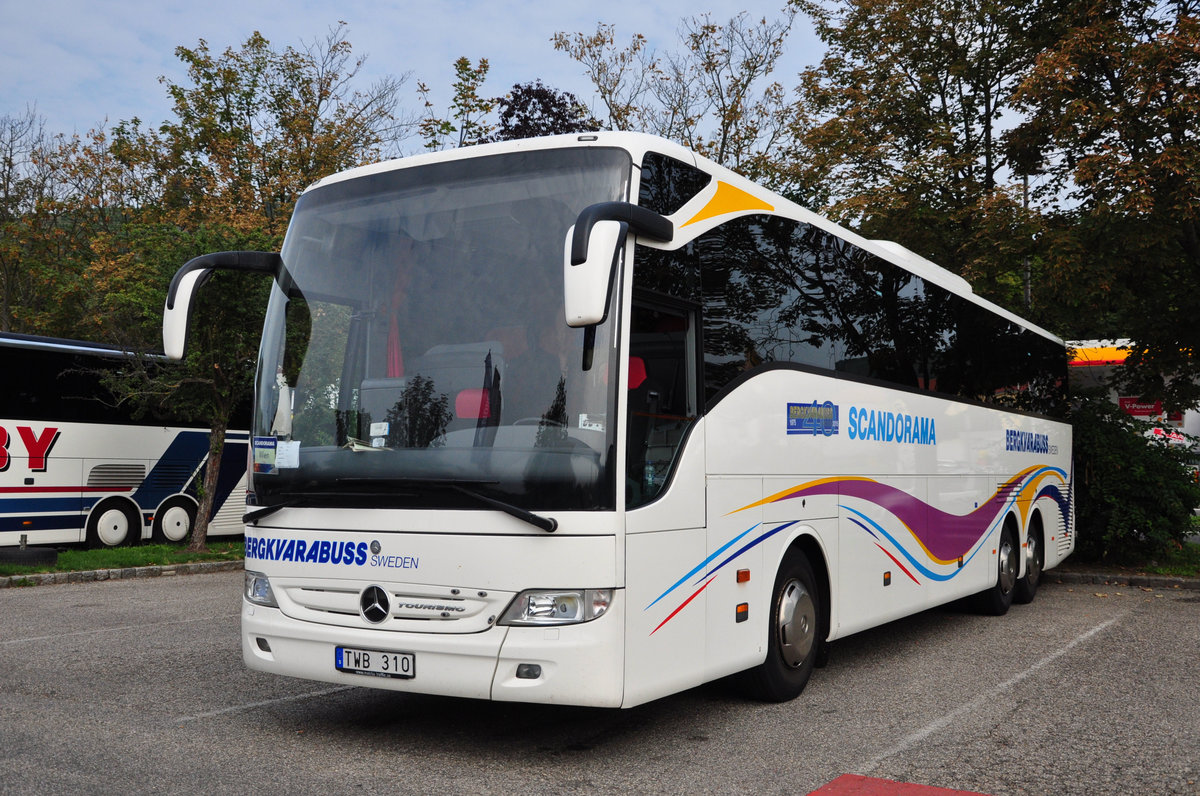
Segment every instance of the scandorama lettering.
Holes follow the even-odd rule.
[[[871,410],[851,406],[848,417],[849,438],[853,440],[888,442],[903,444],[936,445],[936,435],[935,422],[933,418],[871,409]]]

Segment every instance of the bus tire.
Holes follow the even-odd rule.
[[[187,538],[194,526],[197,514],[197,504],[190,498],[179,494],[168,499],[161,504],[155,514],[152,527],[152,539],[159,543],[178,543]]]
[[[5,564],[23,566],[36,566],[53,565],[57,563],[58,552],[55,548],[43,547],[0,547],[0,564]]]
[[[1040,582],[1044,564],[1043,534],[1040,518],[1036,518],[1027,538],[1026,565],[1026,575],[1017,581],[1014,592],[1014,602],[1021,604],[1027,604],[1033,601]]]
[[[976,609],[982,613],[995,616],[1004,615],[1012,605],[1017,582],[1017,573],[1019,569],[1020,548],[1014,524],[1010,521],[1005,523],[998,548],[997,578],[993,586],[975,596]]]
[[[87,521],[87,542],[89,547],[114,547],[131,544],[140,541],[142,525],[141,515],[136,506],[126,500],[118,498],[110,498],[100,502],[92,510]]]
[[[824,639],[821,630],[822,605],[816,579],[806,556],[798,550],[791,550],[783,559],[772,590],[766,659],[762,664],[746,672],[744,684],[750,695],[763,701],[782,702],[793,699],[803,691],[818,660],[823,658]]]

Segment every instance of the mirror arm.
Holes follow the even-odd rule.
[[[231,270],[255,272],[278,276],[282,269],[281,255],[276,252],[244,251],[228,251],[197,256],[186,263],[175,273],[169,286],[166,304],[168,309],[173,309],[180,284],[185,276],[192,271],[210,269]]]
[[[627,223],[629,228],[637,234],[661,241],[670,241],[673,236],[673,223],[657,213],[627,202],[614,201],[594,204],[587,207],[580,213],[576,221],[571,246],[571,265],[579,265],[586,261],[590,232],[596,222],[604,220],[613,220]]]

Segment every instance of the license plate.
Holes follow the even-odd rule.
[[[415,677],[415,654],[400,652],[390,652],[342,647],[335,647],[335,667],[338,671],[382,677],[409,679]]]

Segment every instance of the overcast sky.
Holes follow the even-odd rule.
[[[260,31],[277,50],[322,38],[330,26],[345,20],[355,54],[367,54],[366,83],[379,76],[413,74],[404,88],[404,106],[414,112],[421,107],[415,91],[417,79],[426,82],[443,108],[457,57],[488,58],[492,67],[483,92],[498,97],[513,85],[539,78],[552,87],[573,92],[586,103],[596,101],[578,63],[551,47],[554,32],[594,32],[598,22],[615,23],[620,43],[640,31],[656,49],[675,49],[679,22],[684,15],[711,12],[714,21],[723,22],[744,9],[756,17],[779,18],[783,0],[714,0],[692,6],[660,0],[624,0],[539,2],[504,0],[434,0],[425,2],[352,0],[156,0],[0,0],[0,116],[21,114],[31,105],[45,119],[47,132],[69,134],[136,117],[154,126],[171,116],[160,75],[181,83],[187,74],[173,52],[178,45],[193,47],[203,38],[215,54],[242,44],[254,30]],[[778,77],[790,89],[797,71],[818,60],[822,51],[806,20],[797,18]]]

